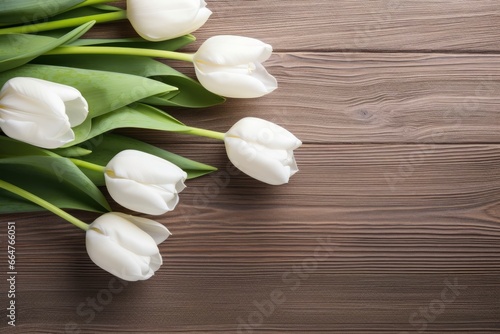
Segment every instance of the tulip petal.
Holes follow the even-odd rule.
[[[122,214],[122,213],[105,213],[93,222],[86,234],[86,245],[89,256],[95,264],[116,276],[129,281],[145,280],[151,277],[160,267],[163,261],[158,249],[157,244],[165,240],[171,233],[162,225],[149,219]]]
[[[94,263],[103,269],[120,278],[129,281],[145,280],[151,277],[155,273],[150,266],[151,261],[148,257],[138,255],[124,248],[109,237],[94,230],[88,230],[86,237],[86,246],[89,256]],[[155,262],[155,267],[157,266]]]
[[[153,0],[146,1],[142,0],[127,0],[127,11],[129,20],[138,34],[144,38],[151,41],[158,41],[170,39],[191,33],[201,27],[208,19],[212,13],[206,6],[205,0],[171,0],[167,1]]]
[[[225,136],[241,138],[245,141],[255,143],[274,149],[278,149],[293,150],[301,146],[302,142],[293,134],[284,128],[272,122],[263,119],[252,117],[245,117],[236,123],[226,134]]]
[[[273,185],[279,185],[288,183],[291,173],[290,165],[296,165],[294,157],[283,158],[283,150],[278,150],[266,149],[262,147],[258,150],[256,145],[251,145],[240,138],[226,137],[225,141],[227,153],[230,160],[236,167],[246,174],[260,181]]]
[[[78,90],[71,87],[35,78],[15,77],[7,82],[0,92],[0,116],[2,129],[8,136],[33,145],[46,148],[57,148],[75,139],[71,126],[84,121],[88,113],[88,106]]]
[[[65,101],[66,113],[68,115],[71,127],[77,126],[83,123],[86,119],[88,115],[88,105],[86,100],[81,96],[79,96],[72,100]]]
[[[131,210],[153,215],[160,215],[165,213],[174,209],[178,202],[178,196],[176,192],[171,192],[160,186],[152,185],[147,185],[128,179],[113,178],[106,174],[105,175],[105,180],[107,189],[111,197],[119,204]]]
[[[267,60],[271,55],[273,50],[272,46],[257,39],[247,37],[230,35],[219,35],[207,39],[200,47],[196,53],[194,58],[195,62],[211,65],[232,66],[257,62],[257,63],[261,63]]]
[[[72,130],[68,127],[63,126],[59,128],[55,126],[57,123],[52,124],[46,120],[37,123],[30,121],[4,120],[0,120],[0,127],[7,136],[24,142],[36,146],[51,149],[58,148],[71,141],[75,138]],[[40,130],[46,128],[50,129],[50,133]],[[49,123],[46,127],[41,126],[41,123]],[[0,110],[0,115],[2,114],[2,110]]]
[[[160,268],[163,263],[162,255],[159,253],[152,256],[151,255],[149,266],[152,271],[155,272]]]
[[[269,74],[261,64],[254,64],[253,68],[246,68],[243,70],[235,71],[235,68],[213,68],[195,63],[195,68],[197,77],[201,84],[208,90],[216,94],[232,98],[255,98],[263,96],[272,92],[277,88],[277,81],[273,76]]]
[[[116,155],[107,165],[107,169],[112,170],[116,178],[131,179],[144,184],[166,184],[175,183],[180,179],[186,180],[187,174],[177,166],[170,162],[154,155],[135,150],[125,150]]]
[[[256,179],[269,184],[276,185],[287,183],[290,177],[296,173],[298,168],[292,151],[300,146],[303,143],[291,133],[284,128],[271,122],[262,119],[251,117],[240,119],[225,135],[225,144],[228,157],[235,166],[248,175]]]
[[[73,127],[82,124],[85,120],[88,114],[88,104],[79,91],[75,88],[70,86],[64,85],[57,83],[48,81],[40,80],[46,88],[52,91],[57,92],[58,97],[63,101],[65,108],[65,112],[68,116],[71,127]],[[31,78],[29,79],[38,80]]]
[[[108,164],[106,168],[105,179],[106,185],[109,193],[117,203],[129,209],[136,211],[153,215],[160,215],[173,210],[179,201],[178,192],[182,191],[185,187],[184,183],[188,174],[172,163],[156,156],[139,151],[131,150],[125,150],[116,155]]]
[[[120,245],[133,253],[143,256],[150,256],[160,251],[151,236],[126,219],[113,213],[107,213],[98,218],[91,224],[91,228],[97,229],[100,231],[112,241]]]
[[[54,91],[48,89],[43,80],[32,78],[16,77],[8,81],[4,86],[0,92],[0,98],[2,109],[11,110],[20,114],[43,117],[45,116],[63,120],[67,119],[63,102]]]
[[[169,230],[163,225],[153,220],[141,217],[134,216],[116,212],[114,214],[126,219],[132,223],[151,236],[157,245],[161,243],[167,239],[171,234]]]
[[[193,57],[197,78],[206,89],[216,94],[227,97],[238,98],[253,98],[262,96],[268,94],[277,88],[277,82],[275,78],[269,74],[261,63],[268,59],[272,53],[272,45],[266,44],[259,40],[246,37],[227,35],[213,36],[203,43]]]

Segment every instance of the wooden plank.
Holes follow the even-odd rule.
[[[312,3],[292,0],[248,0],[244,1],[221,0],[207,2],[214,13],[209,22],[194,34],[202,41],[213,35],[233,34],[258,38],[270,43],[279,51],[338,51],[347,50],[385,51],[414,50],[433,52],[446,50],[451,51],[499,51],[500,29],[500,4],[494,0],[459,1],[453,0],[374,0],[361,2],[346,0],[317,0]],[[134,36],[134,30],[127,24],[126,28],[113,25],[106,25],[95,28],[100,34],[124,36]]]
[[[260,209],[265,220],[274,209],[290,210],[313,209],[326,210],[326,214],[319,214],[317,218],[327,222],[330,216],[330,210],[335,209],[335,216],[346,209],[346,215],[364,207],[372,219],[384,219],[384,208],[404,212],[415,210],[435,210],[456,211],[459,216],[463,210],[478,210],[484,213],[474,218],[494,224],[499,212],[496,204],[500,199],[500,144],[470,145],[321,145],[305,144],[295,152],[300,172],[291,178],[290,184],[274,187],[256,181],[238,171],[227,161],[223,144],[193,145],[189,144],[176,144],[176,152],[190,158],[216,166],[221,170],[208,176],[188,181],[189,187],[183,192],[180,210],[179,215],[193,215],[188,219],[202,219],[203,215],[197,218],[200,213],[218,216],[217,208],[235,211],[242,210],[240,219],[257,219],[245,211]],[[168,149],[169,144],[158,137],[155,145]],[[6,215],[5,220],[17,217]],[[175,215],[175,211],[164,218]],[[196,212],[189,212],[198,208]],[[398,214],[391,211],[391,215]]]
[[[194,126],[224,131],[243,116],[257,116],[279,123],[295,133],[306,144],[295,153],[301,170],[287,186],[269,188],[231,169],[221,143],[187,136],[140,130],[122,131],[172,151],[220,167],[219,173],[189,182],[176,211],[157,218],[175,234],[160,247],[166,263],[151,281],[123,285],[93,264],[86,253],[83,233],[53,215],[42,213],[1,216],[0,228],[8,221],[17,222],[17,333],[314,333],[492,333],[500,331],[500,153],[498,108],[500,87],[499,56],[499,2],[491,0],[464,1],[442,0],[375,0],[366,2],[319,0],[313,2],[248,0],[244,1],[208,1],[214,14],[208,24],[195,33],[199,41],[185,50],[193,51],[210,35],[235,34],[259,38],[272,44],[277,52],[266,65],[281,83],[277,92],[258,100],[230,100],[225,105],[205,110],[169,110],[174,116]],[[114,37],[135,35],[129,24],[99,25],[92,36]],[[171,62],[179,70],[193,76],[191,65]],[[90,223],[97,214],[74,213]],[[274,309],[268,307],[271,296],[278,297]],[[1,279],[0,291],[7,291],[6,279]],[[5,245],[5,233],[0,230],[0,245]],[[1,294],[0,303],[5,306],[6,294]],[[0,332],[10,332],[2,322]],[[5,260],[0,269],[7,273]]]
[[[281,291],[285,299],[261,323],[253,323],[251,328],[267,333],[302,332],[335,333],[397,333],[425,328],[430,333],[492,332],[498,329],[500,253],[499,201],[500,145],[428,145],[424,154],[420,145],[307,145],[296,153],[301,170],[287,186],[265,187],[228,167],[219,145],[178,145],[177,150],[193,158],[206,157],[206,162],[221,166],[220,173],[190,182],[181,197],[181,204],[177,210],[159,218],[175,234],[160,247],[166,262],[155,278],[143,283],[130,283],[93,313],[88,303],[99,298],[105,300],[110,283],[117,289],[118,283],[88,260],[82,232],[48,214],[27,214],[2,217],[2,221],[15,220],[17,229],[19,309],[23,318],[21,330],[35,329],[63,333],[66,324],[76,325],[83,333],[100,332],[133,333],[164,330],[171,332],[237,332],[241,322],[259,321],[257,304],[269,299],[272,292]],[[387,183],[385,174],[405,172],[398,184]],[[90,222],[96,214],[77,214]],[[450,285],[457,287],[457,295],[451,295]],[[425,317],[430,307],[437,312]]]
[[[286,53],[274,55],[266,64],[270,72],[277,77],[279,84],[278,90],[263,98],[252,100],[230,100],[223,105],[206,110],[169,110],[179,119],[195,126],[224,131],[240,118],[251,115],[268,119],[284,126],[306,142],[327,143],[494,143],[500,142],[498,108],[500,101],[500,55],[415,54],[401,53],[374,54],[354,53]],[[184,73],[194,77],[191,64],[177,63],[172,65]]]
[[[290,285],[283,284],[281,274],[289,272],[290,268],[277,268],[277,274],[258,277],[229,275],[217,277],[203,277],[203,273],[193,273],[177,277],[165,273],[162,284],[150,282],[148,287],[140,283],[127,286],[93,317],[92,321],[85,323],[92,316],[87,313],[80,317],[75,311],[81,302],[83,311],[93,310],[87,304],[89,299],[97,300],[101,288],[105,288],[110,280],[96,277],[93,284],[77,282],[85,291],[76,291],[68,287],[51,286],[43,292],[39,290],[31,294],[37,302],[55,297],[60,303],[58,309],[51,308],[47,302],[30,304],[24,307],[32,322],[21,326],[20,331],[30,328],[37,333],[67,333],[64,325],[69,324],[85,333],[153,333],[157,332],[192,333],[249,333],[241,323],[251,324],[260,333],[307,333],[405,333],[424,328],[431,333],[495,333],[498,329],[496,322],[497,301],[494,294],[498,292],[490,288],[496,284],[499,276],[447,275],[359,275],[355,277],[338,274],[325,275],[310,271],[308,277],[301,280],[298,288],[293,292]],[[257,304],[265,303],[273,291],[283,291],[282,302],[259,323]],[[442,290],[450,302],[440,304]],[[448,285],[457,286],[458,296],[454,296]],[[401,295],[406,296],[408,300],[401,300]],[[47,319],[52,319],[53,323],[47,323]],[[439,313],[433,314],[431,308]]]

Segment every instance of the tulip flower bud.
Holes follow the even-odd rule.
[[[69,142],[73,141],[75,137],[72,127],[79,125],[84,122],[88,114],[88,104],[79,91],[72,87],[40,79],[24,77],[17,77],[7,81],[0,92],[0,128],[7,136],[39,147],[51,149],[60,147]]]
[[[204,25],[212,13],[206,6],[205,0],[127,0],[127,15],[129,20],[136,31],[140,36],[147,40],[154,41],[159,41],[171,39],[191,33]]]
[[[94,221],[86,233],[86,246],[89,256],[93,262],[101,268],[122,279],[129,281],[145,280],[151,277],[159,269],[162,264],[162,259],[157,245],[164,241],[171,235],[167,228],[159,223],[149,219],[127,215],[119,213],[106,213]]]
[[[154,215],[160,215],[166,212],[173,210],[178,203],[179,199],[178,195],[185,187],[184,182],[187,177],[186,172],[170,162],[156,156],[136,150],[125,150],[116,155],[106,166],[105,179],[107,189],[112,198],[119,204],[129,209],[139,212]]]
[[[261,63],[267,60],[272,55],[272,46],[255,39],[246,37],[223,35],[210,38],[203,43],[194,56],[194,64],[197,77],[200,83],[208,90],[216,94],[227,97],[238,98],[254,98],[262,96],[272,92],[277,88],[277,82],[275,78],[269,74]]]
[[[293,150],[301,146],[302,142],[291,133],[282,127],[268,121],[257,118],[248,117],[240,120],[225,134],[225,143],[227,154],[231,162],[239,169],[246,174],[260,181],[273,185],[280,185],[288,182],[290,177],[298,171],[297,165],[293,154]]]

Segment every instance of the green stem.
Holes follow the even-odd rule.
[[[70,160],[77,166],[80,167],[90,170],[95,171],[101,173],[105,173],[106,169],[106,167],[88,162],[86,161],[71,158]]]
[[[86,16],[74,18],[55,21],[34,24],[12,27],[0,29],[0,34],[9,34],[18,33],[22,34],[27,33],[34,33],[38,32],[72,27],[79,26],[86,23],[90,21],[96,21],[96,23],[101,23],[114,21],[121,20],[127,18],[126,10],[122,10],[109,13]]]
[[[7,182],[0,180],[0,187],[6,190],[38,205],[48,210],[66,220],[82,230],[86,231],[89,229],[89,225],[80,220],[73,216],[62,210],[56,206],[33,194],[25,190]]]
[[[119,47],[89,46],[64,46],[53,49],[43,55],[61,55],[84,54],[114,55],[124,55],[141,56],[185,61],[189,62],[193,62],[194,54],[189,54],[177,52],[160,50],[135,48]]]
[[[189,130],[183,133],[199,136],[206,137],[210,138],[224,141],[225,135],[225,133],[203,129],[199,128],[189,127]]]

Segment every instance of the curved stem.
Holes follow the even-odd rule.
[[[71,223],[77,227],[85,231],[89,230],[89,225],[80,220],[64,211],[56,206],[33,194],[25,190],[7,182],[0,180],[0,187],[29,201],[38,205],[48,210]]]
[[[27,33],[34,33],[38,32],[72,27],[79,26],[86,23],[94,20],[98,23],[108,22],[115,21],[127,18],[126,10],[122,10],[109,13],[93,15],[61,20],[20,26],[6,28],[0,29],[0,34]]]
[[[225,135],[225,133],[214,131],[198,128],[193,127],[189,127],[189,130],[182,133],[200,136],[224,141]]]
[[[106,169],[106,167],[81,160],[72,158],[69,159],[76,165],[76,166],[101,173],[105,173]]]
[[[43,55],[60,55],[83,54],[115,55],[125,55],[140,56],[160,58],[193,62],[194,54],[189,54],[177,52],[160,50],[135,48],[119,47],[89,46],[64,46],[53,49]]]

